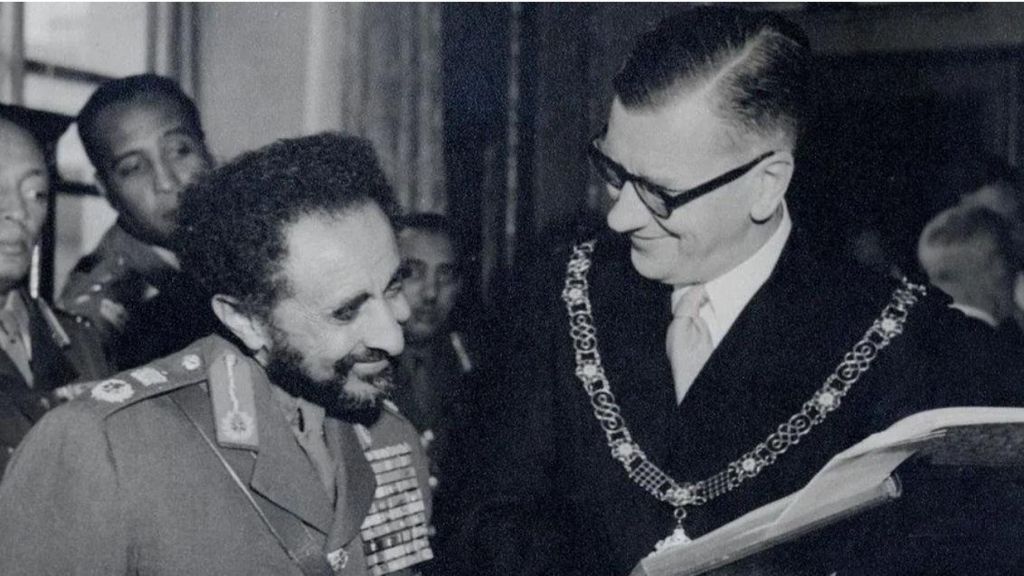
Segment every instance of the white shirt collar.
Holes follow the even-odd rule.
[[[775,268],[791,232],[792,224],[785,201],[782,205],[783,214],[780,225],[764,244],[750,257],[732,269],[704,285],[708,297],[707,304],[700,309],[700,316],[707,323],[714,347],[717,347],[740,314]],[[679,286],[673,291],[672,298],[673,308],[678,300],[692,285]]]
[[[985,323],[994,328],[998,327],[999,324],[994,317],[988,312],[980,308],[960,303],[953,303],[949,305],[949,307],[958,310],[967,316],[971,318],[977,319]]]

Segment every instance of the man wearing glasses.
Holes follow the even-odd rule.
[[[802,487],[835,454],[906,415],[941,405],[1013,403],[1013,394],[1000,387],[996,364],[981,366],[965,357],[950,334],[985,336],[946,306],[947,300],[917,284],[877,277],[848,265],[824,265],[811,257],[810,242],[792,222],[784,199],[796,167],[794,156],[806,107],[811,62],[807,39],[799,28],[774,14],[731,8],[696,8],[667,19],[641,37],[613,83],[615,94],[605,129],[590,145],[589,156],[613,201],[606,220],[613,233],[576,245],[557,282],[536,290],[538,301],[519,308],[529,317],[514,349],[521,357],[491,416],[494,469],[477,476],[483,499],[466,527],[467,547],[484,551],[478,573],[625,575],[664,538],[695,538]],[[766,573],[947,573],[969,564],[971,555],[987,556],[985,570],[1005,570],[1022,562],[1012,532],[1001,531],[994,512],[983,522],[956,525],[935,490],[911,470],[903,475],[907,498],[852,532],[825,532],[764,558]],[[956,508],[994,506],[996,493],[965,489],[944,493],[957,495]]]

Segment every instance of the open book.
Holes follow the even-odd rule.
[[[732,563],[899,496],[901,489],[892,471],[912,456],[929,458],[934,465],[1013,466],[1024,465],[1024,408],[965,407],[937,409],[918,413],[901,420],[883,432],[874,434],[832,458],[803,489],[755,510],[689,543],[676,544],[653,553],[641,561],[633,571],[633,576],[687,576],[701,574]]]

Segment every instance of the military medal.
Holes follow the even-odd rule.
[[[433,558],[433,554],[427,536],[426,505],[413,463],[411,446],[404,442],[398,444],[367,450],[365,454],[375,474],[377,486],[369,512],[360,528],[369,574],[373,576],[383,576]]]
[[[327,554],[326,558],[333,573],[339,573],[344,569],[348,562],[349,556],[343,547]]]

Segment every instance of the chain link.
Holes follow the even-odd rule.
[[[747,480],[754,478],[841,406],[842,399],[869,368],[880,351],[902,332],[909,310],[926,292],[924,287],[904,279],[894,291],[891,299],[864,335],[850,350],[820,388],[802,405],[801,410],[782,423],[768,437],[711,477],[697,482],[679,483],[650,461],[630,433],[604,371],[597,345],[597,332],[593,320],[587,276],[596,242],[592,240],[575,246],[568,266],[563,298],[568,310],[576,364],[575,373],[589,397],[595,416],[604,432],[613,457],[622,464],[631,480],[656,498],[673,506],[677,520],[685,518],[687,506],[698,506],[731,491]]]

